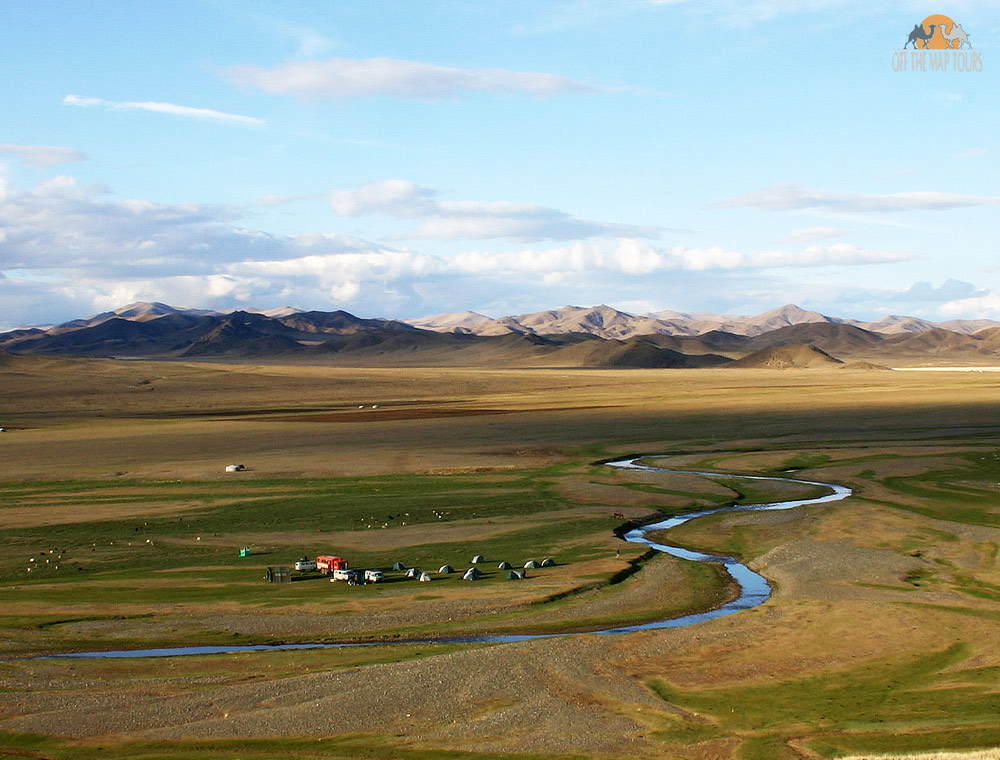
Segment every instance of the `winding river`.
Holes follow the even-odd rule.
[[[667,469],[639,463],[653,455],[608,462],[608,466],[627,470],[782,482],[824,487],[831,492],[818,497],[767,503],[726,506],[688,513],[632,529],[622,536],[626,541],[643,545],[681,559],[720,564],[739,586],[740,592],[737,598],[711,610],[670,619],[587,632],[593,634],[614,635],[646,630],[684,627],[752,608],[765,602],[771,596],[771,588],[766,579],[732,557],[707,554],[655,542],[646,534],[663,532],[696,518],[721,513],[786,510],[802,506],[839,501],[851,495],[852,489],[839,485],[786,477],[735,475],[727,473]],[[573,635],[573,633],[486,635],[431,639],[406,639],[390,641],[261,645],[204,646],[70,653],[49,656],[53,658],[139,658],[221,653],[371,646],[410,643],[505,643]]]

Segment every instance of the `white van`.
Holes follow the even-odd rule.
[[[380,570],[374,569],[372,570],[366,570],[364,574],[364,579],[365,583],[376,583],[384,581],[384,573]]]
[[[295,562],[294,567],[295,570],[301,572],[310,572],[316,570],[316,561],[304,558]]]
[[[347,581],[356,580],[357,576],[357,572],[355,570],[347,569],[338,569],[333,571],[333,576],[331,581]]]

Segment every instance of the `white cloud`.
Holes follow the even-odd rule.
[[[959,299],[941,305],[938,310],[941,315],[947,318],[957,318],[961,317],[973,319],[1000,319],[1000,294],[991,291],[979,296]]]
[[[658,248],[633,239],[622,239],[613,241],[590,241],[576,243],[570,246],[543,250],[531,249],[507,253],[466,252],[455,257],[454,264],[464,272],[520,272],[524,273],[553,272],[593,272],[608,271],[631,275],[642,275],[675,270],[690,271],[795,268],[826,266],[848,266],[897,262],[914,258],[911,254],[862,249],[846,244],[827,246],[812,246],[796,251],[777,250],[742,252],[717,247],[691,248],[681,246]]]
[[[492,69],[473,69],[443,66],[423,62],[384,58],[359,59],[349,58],[332,58],[322,61],[291,61],[272,67],[266,67],[247,64],[229,67],[224,73],[237,86],[257,88],[273,94],[313,98],[353,98],[386,96],[427,100],[449,99],[473,92],[508,93],[523,93],[546,97],[570,94],[602,92],[609,89],[553,74]]]
[[[443,240],[509,238],[526,241],[548,239],[575,239],[597,237],[658,237],[663,230],[659,228],[600,222],[574,217],[564,212],[540,205],[508,202],[458,201],[437,201],[435,191],[408,181],[396,179],[369,184],[355,190],[336,190],[327,197],[331,207],[340,215],[353,217],[376,214],[425,220],[421,225],[395,237],[399,239],[438,239]]]
[[[847,266],[901,262],[917,258],[915,255],[903,252],[865,249],[846,243],[840,243],[827,246],[811,245],[799,251],[788,251],[780,250],[753,252],[747,255],[744,265],[756,268],[834,266]]]
[[[725,200],[713,205],[713,208],[753,208],[772,211],[819,209],[841,212],[873,212],[882,213],[912,211],[938,211],[987,205],[1000,205],[1000,196],[981,196],[929,191],[918,191],[876,195],[831,193],[824,191],[811,190],[799,184],[789,183],[774,186]]]
[[[186,118],[190,118],[253,127],[262,127],[266,124],[265,120],[254,117],[223,112],[212,109],[190,107],[170,103],[149,101],[140,102],[136,101],[119,102],[90,97],[86,97],[70,94],[65,97],[62,102],[67,105],[82,107],[97,107],[109,110],[137,110],[164,114]]]
[[[413,284],[448,271],[444,260],[418,253],[396,250],[347,236],[320,232],[279,235],[237,226],[238,209],[193,203],[161,204],[140,199],[107,200],[101,189],[81,184],[70,177],[59,176],[25,191],[9,185],[0,207],[0,302],[4,303],[3,327],[68,319],[138,300],[158,300],[180,305],[210,308],[237,308],[241,305],[301,303],[320,308],[348,302],[376,314],[395,303],[419,303]]]
[[[129,274],[131,278],[227,272],[230,264],[251,272],[269,271],[288,276],[302,271],[329,272],[334,265],[342,272],[381,272],[380,277],[391,279],[398,272],[424,273],[502,270],[537,272],[611,270],[634,275],[672,269],[691,270],[820,266],[894,262],[912,258],[909,254],[863,249],[849,244],[813,245],[800,250],[733,251],[720,248],[657,247],[632,236],[613,236],[619,226],[581,220],[548,208],[526,204],[463,202],[437,202],[430,191],[408,183],[385,183],[337,198],[340,211],[358,214],[384,210],[400,216],[435,215],[427,224],[458,225],[463,236],[482,235],[521,238],[577,238],[573,245],[547,249],[530,248],[500,253],[465,252],[450,260],[400,250],[341,235],[310,231],[297,235],[279,235],[237,226],[238,209],[195,203],[160,204],[141,199],[107,200],[101,188],[79,184],[73,177],[57,176],[25,191],[9,186],[0,209],[0,270],[69,270],[113,276]],[[454,229],[441,229],[440,234],[454,234]]]
[[[893,300],[917,303],[937,303],[968,300],[988,295],[987,291],[979,290],[971,283],[949,278],[936,288],[930,282],[924,281],[916,282],[905,291],[893,296]]]
[[[352,190],[338,189],[329,194],[328,201],[335,212],[340,215],[354,217],[373,214],[384,214],[393,216],[412,217],[424,216],[434,212],[435,204],[433,200],[434,191],[405,180],[392,179],[384,181],[366,184],[360,188]]]
[[[86,160],[86,154],[73,148],[58,146],[24,145],[0,144],[0,154],[7,154],[15,156],[20,162],[31,167],[43,169],[62,164],[80,162]]]
[[[168,276],[177,272],[206,272],[224,262],[263,260],[323,251],[351,252],[371,248],[369,243],[345,236],[308,233],[297,236],[274,235],[233,225],[239,214],[234,208],[193,203],[161,204],[139,199],[105,200],[101,189],[81,184],[69,176],[57,176],[25,192],[8,185],[0,207],[0,228],[4,239],[0,249],[0,270],[19,269],[30,270],[67,269],[109,274],[127,272],[133,275]]]

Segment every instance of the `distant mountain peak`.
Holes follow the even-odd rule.
[[[152,318],[176,314],[183,314],[195,316],[214,315],[220,313],[216,311],[174,307],[161,302],[152,302],[138,301],[116,309],[107,314],[129,319]]]
[[[289,306],[285,306],[264,310],[260,310],[252,308],[246,308],[242,310],[250,313],[254,313],[274,318],[285,317],[304,312],[303,310]]]
[[[175,313],[180,310],[170,306],[161,302],[154,302],[138,301],[113,310],[113,313],[120,316],[134,316],[146,314],[154,314],[161,315],[171,313]]]

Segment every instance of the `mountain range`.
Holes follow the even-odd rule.
[[[941,323],[935,323],[915,317],[887,316],[877,321],[868,322],[827,316],[792,305],[783,306],[756,316],[736,316],[704,312],[692,314],[673,311],[663,311],[640,315],[633,315],[602,305],[589,308],[566,306],[561,309],[495,319],[470,311],[443,314],[407,321],[413,326],[441,332],[459,332],[483,335],[514,333],[560,334],[570,332],[590,333],[599,337],[623,339],[646,334],[698,335],[713,331],[752,336],[795,324],[812,323],[846,324],[885,334],[926,332],[937,327],[964,334],[971,334],[990,327],[1000,326],[1000,322],[988,320],[953,320]]]
[[[750,317],[706,313],[690,314],[668,311],[637,316],[605,306],[564,308],[496,319],[472,312],[438,315],[410,321],[359,318],[345,311],[323,312],[283,308],[265,312],[249,310],[226,313],[172,307],[161,303],[136,303],[108,312],[46,328],[30,328],[0,333],[0,351],[74,356],[243,361],[262,359],[355,366],[515,366],[688,368],[719,366],[784,367],[844,366],[847,361],[873,367],[895,364],[1000,364],[1000,323],[983,320],[957,320],[938,324],[912,317],[887,317],[873,323],[837,318],[789,305]]]

